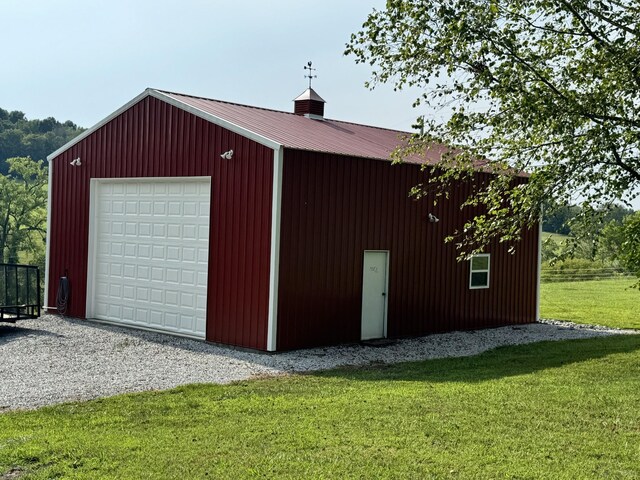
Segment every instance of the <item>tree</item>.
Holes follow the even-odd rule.
[[[570,220],[574,218],[580,209],[576,206],[564,206],[554,209],[544,210],[543,223],[543,231],[565,235],[569,235],[571,233],[571,229],[569,225]]]
[[[640,67],[640,6],[629,0],[388,0],[385,10],[371,12],[360,32],[353,34],[344,53],[354,55],[358,63],[369,63],[374,70],[368,86],[391,82],[397,90],[407,86],[423,89],[415,105],[440,116],[420,115],[415,127],[422,131],[413,135],[395,157],[400,160],[410,153],[423,152],[441,143],[451,147],[443,153],[441,163],[434,168],[429,184],[416,187],[412,192],[418,196],[434,191],[437,197],[446,194],[452,183],[473,175],[478,169],[498,173],[469,196],[465,206],[483,206],[483,211],[450,237],[466,253],[481,250],[494,238],[511,243],[519,239],[522,231],[538,223],[543,205],[552,210],[574,204],[576,198],[582,199],[582,211],[599,215],[601,205],[619,202],[627,204],[637,196],[640,183]],[[530,171],[529,182],[514,182],[514,172]]]
[[[622,245],[625,241],[625,230],[622,222],[611,221],[603,227],[600,233],[599,243],[598,247],[597,258],[610,264],[619,264]]]
[[[639,280],[634,286],[640,290],[640,212],[636,212],[632,215],[626,217],[623,223],[623,234],[624,240],[621,245],[619,257],[621,262],[625,268],[636,274]]]
[[[45,240],[46,232],[47,178],[47,169],[41,160],[37,162],[28,157],[19,157],[6,160],[9,166],[9,175],[0,175],[0,263],[19,263],[21,253],[26,253],[31,256],[30,260],[39,264],[43,263],[44,253],[42,246]]]
[[[41,120],[28,120],[23,112],[17,111],[9,112],[0,108],[0,174],[7,174],[9,169],[6,159],[14,157],[30,157],[37,160],[44,160],[48,155],[83,131],[84,130],[70,121],[62,123],[51,117]]]

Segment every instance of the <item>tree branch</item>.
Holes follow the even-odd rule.
[[[604,15],[600,12],[594,9],[587,7],[590,13],[598,18],[603,21],[629,34],[637,37],[640,32],[636,29],[631,28],[627,25],[625,25],[610,18]],[[619,7],[624,8],[630,8],[627,6],[618,4]]]
[[[640,121],[636,121],[626,118],[613,115],[605,115],[588,112],[583,106],[570,99],[557,87],[531,64],[519,56],[514,49],[505,44],[498,44],[493,38],[485,36],[485,39],[497,48],[506,50],[506,53],[527,69],[541,82],[550,89],[550,91],[569,105],[580,107],[578,109],[572,108],[573,112],[591,120],[599,122],[606,121],[612,121],[636,127],[640,127]]]
[[[625,171],[632,177],[639,181],[640,181],[640,172],[627,165],[622,159],[614,142],[610,139],[608,134],[605,134],[609,141],[609,149],[614,159],[615,164],[617,165]]]
[[[596,34],[594,30],[590,27],[584,18],[571,3],[564,0],[559,0],[565,7],[580,23],[587,34],[596,42],[601,45],[611,54],[617,57],[619,56],[620,52],[614,48],[612,44],[607,40]],[[621,62],[625,68],[631,75],[636,83],[640,86],[640,77],[634,68],[628,68],[627,62]],[[604,21],[604,17],[591,9],[588,9],[590,13]],[[623,27],[613,23],[611,24],[626,31],[628,31]]]

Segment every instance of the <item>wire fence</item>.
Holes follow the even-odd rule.
[[[573,268],[569,267],[551,268],[542,266],[541,275],[541,282],[565,282],[593,280],[627,278],[634,278],[633,274],[621,267],[585,268]]]

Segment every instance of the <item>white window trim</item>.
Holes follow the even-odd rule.
[[[469,260],[469,289],[488,289],[490,285],[490,275],[491,263],[490,254],[478,254],[470,256],[472,257]],[[487,272],[487,281],[486,285],[477,286],[473,286],[472,283],[473,273],[484,273]],[[488,260],[488,269],[473,269],[473,264],[472,260],[475,258],[481,258],[485,256]]]

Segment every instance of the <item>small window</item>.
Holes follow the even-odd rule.
[[[490,255],[491,254],[479,254],[471,257],[470,262],[470,275],[469,288],[472,289],[489,288]]]

